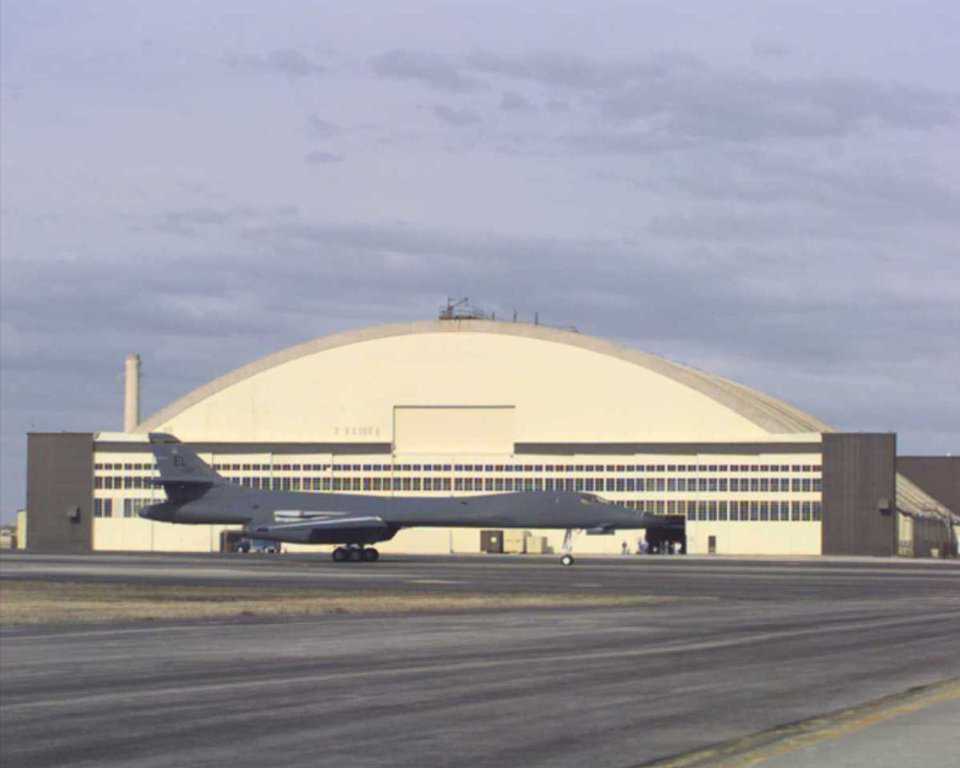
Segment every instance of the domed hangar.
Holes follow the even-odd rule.
[[[324,337],[274,353],[208,383],[137,424],[135,414],[124,433],[31,436],[28,537],[61,548],[112,550],[210,550],[228,546],[235,534],[213,526],[174,526],[138,518],[137,511],[155,498],[147,433],[168,432],[191,446],[222,475],[243,486],[284,490],[424,497],[561,489],[595,493],[617,503],[684,520],[685,530],[676,541],[647,540],[642,530],[577,538],[573,546],[581,553],[649,550],[728,554],[893,554],[905,547],[906,518],[926,509],[947,520],[950,513],[914,486],[898,500],[894,434],[838,434],[820,420],[776,399],[730,381],[580,333],[538,325],[477,319],[443,319],[370,328]],[[557,549],[562,532],[453,529],[404,529],[382,549],[386,552],[552,551]],[[78,487],[70,506],[74,513],[46,523],[40,478],[61,453],[60,462],[89,462],[89,489]]]

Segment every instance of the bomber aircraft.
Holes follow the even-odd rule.
[[[383,497],[356,494],[273,491],[241,487],[222,477],[173,435],[152,432],[149,437],[160,474],[154,482],[164,487],[166,501],[145,507],[139,515],[150,520],[188,524],[242,524],[250,537],[270,541],[309,544],[338,544],[331,554],[335,561],[377,561],[380,553],[371,544],[392,539],[402,527],[535,528],[565,530],[562,565],[572,565],[572,530],[601,534],[621,529],[646,529],[661,533],[683,524],[677,521],[610,503],[592,494],[561,491],[530,491],[432,499]]]

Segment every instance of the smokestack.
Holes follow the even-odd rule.
[[[125,362],[125,386],[124,409],[124,432],[133,432],[140,420],[140,358],[138,354],[132,353],[127,355]]]

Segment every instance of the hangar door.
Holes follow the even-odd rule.
[[[515,406],[492,405],[488,406],[394,406],[394,450],[398,453],[452,454],[461,453],[494,453],[509,454],[513,452],[515,411]]]

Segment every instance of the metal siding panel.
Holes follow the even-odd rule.
[[[28,539],[29,549],[34,551],[87,552],[92,550],[93,483],[93,435],[89,433],[34,433],[28,435],[27,491]],[[74,522],[69,519],[67,510],[72,507],[80,507],[79,521]]]
[[[889,556],[896,554],[896,515],[893,509],[896,497],[896,435],[892,434],[825,433],[823,437],[823,554]],[[880,513],[879,506],[881,499],[887,499],[891,509],[889,514]]]

